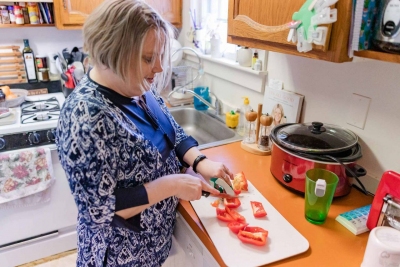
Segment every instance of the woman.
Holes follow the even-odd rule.
[[[209,160],[198,151],[196,141],[185,133],[172,117],[157,91],[164,88],[170,77],[170,27],[156,12],[140,0],[110,0],[104,2],[88,17],[83,29],[85,46],[91,57],[93,68],[66,100],[60,115],[56,139],[60,161],[66,173],[78,210],[78,251],[77,266],[161,266],[168,256],[171,245],[177,204],[179,199],[198,200],[204,190],[216,195],[218,191],[209,185],[208,180],[212,177],[220,177],[229,182],[234,176],[223,164]],[[190,166],[205,179],[180,172],[183,166]]]
[[[273,108],[272,111],[273,121],[270,127],[272,128],[278,125],[286,122],[286,117],[284,116],[284,112],[283,107],[281,104],[277,103]]]

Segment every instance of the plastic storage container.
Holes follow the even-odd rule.
[[[246,125],[245,113],[251,110],[250,102],[248,98],[249,97],[243,97],[244,99],[243,104],[240,109],[239,125],[237,131],[239,135],[243,136],[245,132],[245,123]]]
[[[199,77],[196,79],[194,87],[194,92],[202,97],[209,102],[211,102],[211,99],[209,95],[209,88],[207,84],[205,79],[204,70],[200,68],[199,73]],[[207,110],[208,108],[209,107],[196,97],[194,97],[194,105],[195,109],[200,110]]]

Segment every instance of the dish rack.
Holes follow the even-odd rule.
[[[25,83],[27,82],[25,69],[24,66],[22,53],[19,50],[20,46],[0,46],[0,85],[12,84],[19,83]]]
[[[183,50],[188,50],[194,53],[198,60],[197,64],[182,58],[177,66],[172,67],[172,77],[170,86],[161,94],[166,98],[168,103],[172,106],[176,106],[193,103],[193,94],[184,93],[184,89],[193,90],[194,88],[194,82],[199,76],[199,70],[203,68],[202,64],[202,60],[197,51],[192,48],[188,47],[181,47],[173,52],[172,57]]]

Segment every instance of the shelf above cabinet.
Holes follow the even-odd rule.
[[[378,51],[366,50],[362,50],[364,51],[354,51],[354,56],[366,58],[379,60],[389,62],[396,63],[400,63],[400,55],[396,54],[392,54]]]
[[[17,28],[34,27],[53,27],[56,25],[54,24],[21,24],[23,25],[17,24],[0,24],[0,28]]]

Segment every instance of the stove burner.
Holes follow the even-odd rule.
[[[56,97],[51,97],[51,98],[44,100],[39,100],[33,101],[27,100],[21,104],[21,111],[22,115],[26,114],[30,114],[42,111],[55,111],[60,110],[60,106],[58,101]]]
[[[47,120],[49,120],[51,118],[48,113],[49,112],[44,112],[46,113],[38,113],[36,114],[36,118],[34,119],[42,121]]]
[[[45,112],[26,114],[21,115],[21,122],[22,124],[39,122],[46,121],[54,120],[58,120],[59,116],[59,111],[55,110],[57,111],[47,112]]]

